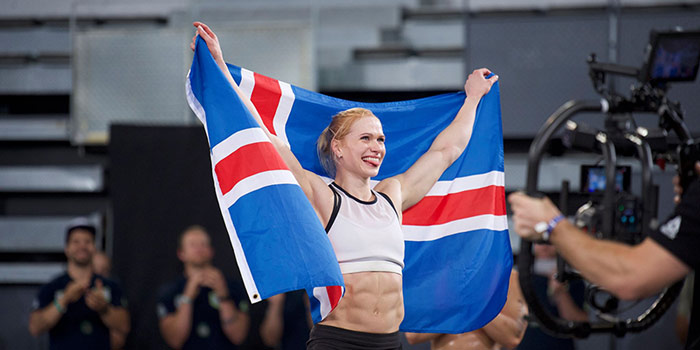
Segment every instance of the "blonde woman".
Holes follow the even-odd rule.
[[[217,36],[209,27],[200,22],[194,22],[197,32],[190,45],[193,50],[197,34],[203,38],[218,65],[250,112],[254,116],[294,175],[326,230],[339,262],[346,289],[345,294],[335,309],[312,329],[306,349],[397,349],[401,347],[398,330],[404,315],[402,288],[402,277],[404,242],[401,227],[402,211],[408,209],[422,199],[443,173],[462,153],[470,140],[477,106],[480,100],[497,80],[497,76],[485,78],[492,73],[486,68],[476,70],[469,76],[464,87],[467,95],[463,105],[453,120],[436,138],[429,149],[404,173],[381,181],[373,189],[369,180],[377,174],[386,154],[385,139],[380,121],[369,109],[354,108],[338,113],[318,138],[317,150],[320,160],[328,174],[334,180],[329,186],[319,175],[303,169],[287,145],[266,129],[250,100],[242,93],[227,69]]]

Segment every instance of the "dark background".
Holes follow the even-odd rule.
[[[109,149],[111,164],[110,180],[114,218],[114,276],[121,282],[129,301],[132,323],[132,331],[129,336],[126,348],[150,349],[168,349],[159,334],[156,304],[159,287],[177,278],[182,272],[182,266],[176,255],[178,234],[191,224],[200,224],[209,231],[216,254],[214,263],[226,276],[240,281],[233,252],[215,196],[206,137],[202,127],[153,127],[116,125],[111,127],[111,141]]]

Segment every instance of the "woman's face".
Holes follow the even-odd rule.
[[[334,148],[336,155],[341,155],[337,159],[337,168],[346,170],[364,177],[373,177],[377,175],[386,152],[384,142],[385,138],[379,119],[373,116],[369,116],[358,119],[351,125],[349,133],[341,140],[334,140]]]

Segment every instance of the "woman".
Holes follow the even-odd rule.
[[[318,175],[303,169],[287,145],[266,129],[253,105],[237,86],[226,66],[217,37],[204,23],[194,22],[197,32],[190,45],[193,50],[197,34],[202,37],[220,68],[291,170],[324,226],[338,258],[346,289],[345,294],[335,309],[312,329],[307,349],[350,349],[355,348],[400,349],[398,329],[404,315],[401,274],[404,244],[401,229],[401,213],[421,200],[448,167],[462,154],[470,139],[477,106],[482,96],[486,94],[499,77],[486,78],[491,72],[487,69],[474,70],[465,84],[466,98],[455,118],[436,138],[429,149],[404,173],[381,181],[372,190],[369,179],[377,175],[385,155],[384,136],[380,120],[367,109],[355,108],[338,113],[318,139],[319,158],[334,182],[328,186]]]

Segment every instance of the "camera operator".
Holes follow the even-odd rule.
[[[696,176],[684,190],[680,188],[678,180],[674,179],[675,189],[678,194],[684,192],[672,216],[640,244],[632,246],[610,241],[597,240],[581,230],[565,219],[555,205],[547,198],[540,199],[528,196],[521,192],[512,193],[508,198],[513,214],[513,218],[516,232],[524,239],[533,240],[545,239],[554,245],[560,255],[582,274],[585,279],[609,291],[622,299],[640,299],[654,294],[684,277],[691,271],[700,268],[700,177]],[[687,349],[700,349],[700,299],[695,296],[686,346]],[[694,171],[700,176],[700,162],[696,162]],[[695,294],[700,293],[700,286],[695,285]]]

